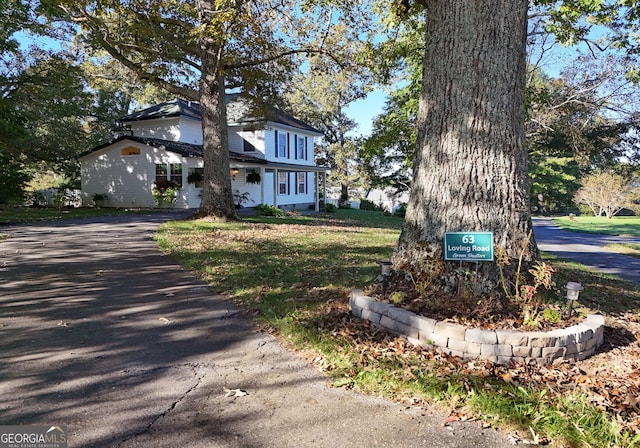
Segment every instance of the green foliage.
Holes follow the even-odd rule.
[[[242,208],[245,204],[249,202],[253,202],[253,200],[251,200],[249,196],[250,196],[249,192],[242,192],[242,194],[239,190],[235,190],[233,194],[234,204],[237,210],[238,209]]]
[[[360,208],[361,210],[374,211],[382,211],[382,208],[371,201],[370,201],[366,199],[362,199],[360,202]]]
[[[256,214],[260,216],[284,217],[287,214],[281,209],[270,205],[262,204],[258,204],[255,208]]]
[[[542,318],[547,321],[550,322],[557,323],[561,321],[562,317],[558,310],[551,308],[545,308],[542,312]]]
[[[187,178],[187,182],[195,184],[203,181],[203,174],[199,172],[195,171],[190,173],[189,174]]]
[[[261,181],[261,177],[259,172],[254,170],[247,173],[246,182],[252,184],[259,184]]]
[[[402,203],[397,209],[398,210],[394,211],[393,216],[400,217],[404,218],[406,214],[407,205],[406,203]]]
[[[405,295],[403,292],[399,291],[393,291],[389,296],[390,303],[399,304],[403,303],[405,299]]]
[[[10,153],[3,149],[2,142],[0,142],[0,204],[18,203],[24,199],[25,189],[25,185],[31,178],[25,171],[22,164]]]
[[[328,213],[336,213],[334,212],[338,209],[337,208],[334,204],[328,203],[326,204],[325,205],[325,211]]]
[[[177,194],[180,190],[180,187],[174,182],[170,181],[166,179],[162,179],[157,181],[154,185],[152,192],[155,202],[157,206],[161,207],[165,204],[174,204],[177,199]]]
[[[583,178],[581,182],[582,186],[574,195],[574,201],[578,204],[583,204],[588,205],[594,216],[599,216],[603,214],[609,219],[616,215],[626,207],[633,207],[635,199],[640,198],[640,186],[635,185],[636,179],[631,181],[623,176],[611,171],[598,171]]]

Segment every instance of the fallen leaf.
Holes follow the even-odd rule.
[[[230,389],[224,388],[223,390],[225,393],[225,398],[232,397],[234,398],[246,396],[249,394],[245,391],[240,389]]]

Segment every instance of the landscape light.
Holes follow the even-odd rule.
[[[382,260],[377,262],[380,266],[381,270],[380,274],[382,277],[383,299],[386,298],[387,289],[388,285],[388,278],[391,274],[392,263],[388,260]]]
[[[567,300],[568,318],[571,317],[573,302],[578,300],[579,294],[584,288],[580,283],[574,282],[569,282],[566,284],[567,294]]]

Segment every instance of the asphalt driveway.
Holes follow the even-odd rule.
[[[358,447],[511,447],[508,438],[474,423],[458,423],[444,427],[445,412],[409,407],[327,386],[325,378],[292,353],[283,349],[274,338],[257,330],[224,298],[211,292],[206,285],[159,252],[151,236],[161,222],[177,216],[150,214],[0,228],[11,237],[0,244],[0,425],[65,425],[70,447]]]
[[[625,280],[640,284],[640,259],[616,253],[605,248],[606,244],[621,243],[640,243],[640,238],[592,234],[588,233],[567,231],[556,226],[550,218],[533,218],[534,232],[537,244],[540,250],[552,253],[564,258],[575,261],[590,267],[597,271],[615,275]]]

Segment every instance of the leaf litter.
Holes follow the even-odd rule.
[[[416,378],[415,368],[428,365],[431,374],[442,377],[457,373],[469,377],[473,376],[501,381],[525,389],[544,390],[547,398],[552,399],[568,392],[582,392],[592,405],[607,412],[613,419],[633,433],[640,434],[640,323],[637,315],[632,313],[606,318],[605,342],[592,358],[578,362],[566,362],[556,365],[542,365],[519,363],[503,365],[481,360],[465,361],[459,358],[417,347],[403,337],[395,335],[351,315],[346,301],[333,301],[321,320],[314,323],[334,337],[349,341],[357,363],[362,367],[389,358],[402,366],[395,379],[410,381]],[[453,400],[449,416],[442,424],[447,425],[452,422],[473,420],[477,417],[465,410],[463,400]],[[520,443],[542,444],[550,441],[534,433],[519,439]],[[311,361],[319,370],[330,371],[334,367],[319,355]],[[421,405],[421,400],[415,397],[396,396],[395,398],[413,405]],[[336,382],[337,386],[350,388],[353,383],[345,380]],[[485,387],[491,388],[491,382],[487,381]],[[351,373],[356,374],[354,368]]]

